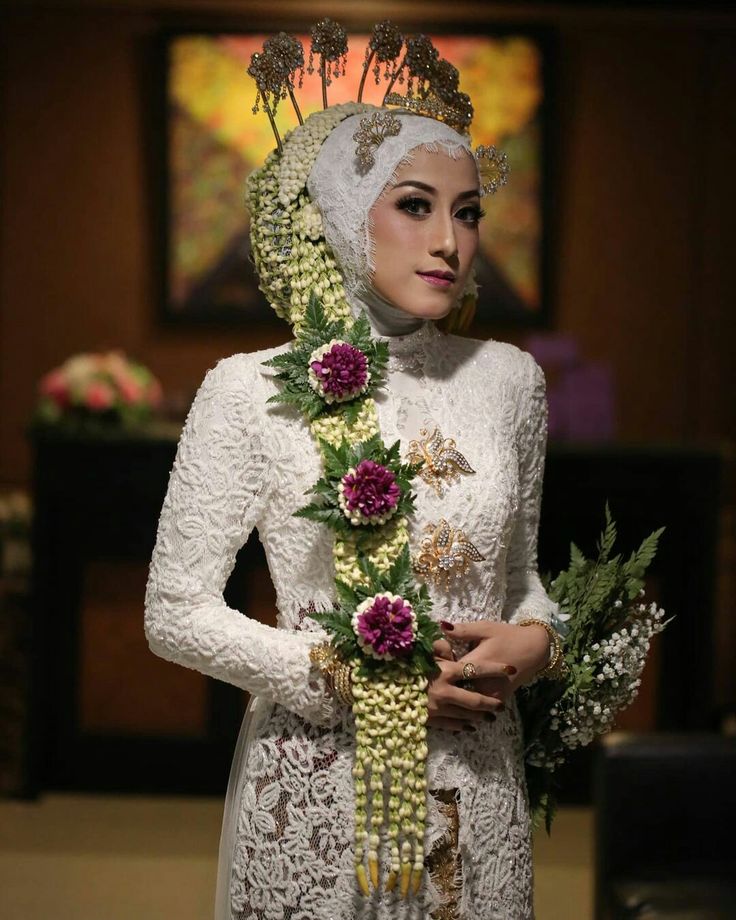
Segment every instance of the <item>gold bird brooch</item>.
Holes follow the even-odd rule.
[[[437,427],[430,436],[427,428],[421,428],[420,439],[410,441],[406,460],[413,465],[419,467],[418,474],[425,482],[434,489],[439,498],[443,496],[445,487],[459,480],[460,473],[471,474],[475,472],[465,457],[457,449],[455,439],[445,438]]]

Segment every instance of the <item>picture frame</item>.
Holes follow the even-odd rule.
[[[159,149],[161,268],[159,290],[165,324],[266,327],[282,324],[260,292],[249,246],[249,220],[245,203],[246,176],[276,145],[266,114],[253,112],[257,89],[247,70],[253,52],[260,51],[264,40],[279,29],[253,31],[225,27],[172,29],[160,35],[158,71],[162,121]],[[460,69],[460,89],[469,94],[476,110],[470,130],[473,146],[493,144],[506,153],[511,170],[507,184],[482,202],[487,215],[481,223],[481,243],[475,271],[480,290],[475,321],[479,325],[549,328],[551,183],[550,125],[553,107],[553,43],[549,29],[507,25],[474,33],[424,26],[440,53]],[[329,87],[328,103],[355,100],[369,32],[349,29],[348,71]],[[297,96],[304,116],[323,105],[318,75],[305,73]],[[282,136],[298,123],[288,100],[281,103],[276,118]],[[370,72],[363,101],[379,103],[383,89],[375,86]],[[301,39],[308,62],[309,37],[303,29],[288,30]]]

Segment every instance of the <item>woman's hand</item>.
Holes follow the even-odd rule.
[[[485,718],[495,718],[495,713],[504,708],[501,700],[476,691],[458,687],[457,682],[463,680],[463,662],[452,661],[450,645],[443,640],[438,640],[434,645],[436,660],[441,672],[430,679],[428,690],[428,725],[455,731],[475,725]],[[485,661],[482,663],[476,662],[477,679],[508,682],[508,676],[504,671],[502,662]]]
[[[469,661],[476,665],[477,675],[473,680],[473,688],[479,692],[503,701],[507,700],[515,690],[531,681],[549,659],[549,637],[544,627],[537,625],[523,626],[496,621],[481,620],[472,622],[451,624],[444,622],[440,624],[449,641],[439,640],[434,644],[435,654],[452,657],[451,641],[458,641],[471,646],[469,651],[455,663],[461,666]],[[500,662],[511,665],[515,672],[507,670],[504,680],[497,676],[487,676],[484,669]]]

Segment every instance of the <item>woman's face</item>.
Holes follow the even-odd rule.
[[[476,165],[469,154],[454,158],[444,152],[432,152],[418,147],[411,163],[399,168],[393,181],[383,192],[370,211],[374,256],[373,287],[390,303],[409,314],[427,319],[439,319],[450,312],[463,290],[479,245],[479,221],[482,216]]]

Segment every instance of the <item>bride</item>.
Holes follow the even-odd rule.
[[[345,682],[315,663],[314,647],[326,645],[326,631],[313,616],[335,607],[335,569],[344,561],[327,527],[294,512],[323,471],[314,430],[295,407],[268,400],[281,392],[273,358],[289,353],[293,344],[224,358],[205,375],[184,425],[159,522],[145,598],[145,631],[152,650],[163,657],[250,691],[251,697],[235,751],[223,820],[216,911],[216,920],[297,920],[413,917],[526,919],[534,917],[530,819],[516,689],[543,674],[551,655],[550,617],[557,607],[544,592],[537,571],[536,551],[546,436],[544,375],[531,356],[508,343],[467,338],[441,331],[473,291],[472,266],[478,249],[483,181],[467,135],[445,122],[400,108],[350,103],[312,115],[249,182],[254,250],[264,292],[299,333],[306,321],[299,292],[319,284],[324,304],[344,302],[349,320],[366,314],[373,337],[389,346],[384,387],[373,392],[373,415],[361,414],[352,430],[366,429],[426,458],[404,534],[432,600],[432,616],[444,633],[432,646],[437,668],[426,689],[426,871],[414,898],[379,889],[366,898],[356,882],[354,863],[356,804],[353,770],[356,754],[355,720]],[[257,526],[277,595],[277,629],[226,606],[222,595],[237,553]],[[458,549],[449,579],[432,554],[439,531]],[[296,256],[287,263],[275,240],[280,219],[291,221]],[[454,463],[431,462],[442,444],[453,451]],[[400,529],[395,522],[388,525],[390,554]],[[388,853],[380,851],[381,873],[389,871]]]

